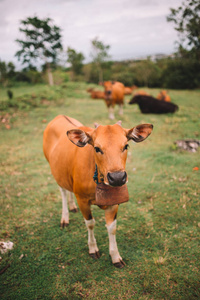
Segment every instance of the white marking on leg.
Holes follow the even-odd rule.
[[[115,118],[114,115],[114,111],[113,107],[110,106],[108,110],[109,110],[109,119],[113,120]]]
[[[72,192],[68,192],[69,207],[69,209],[70,211],[75,210],[76,212],[77,208],[77,207],[75,203],[73,193]]]
[[[88,220],[84,219],[85,221],[86,226],[88,230],[88,240],[89,254],[95,253],[99,251],[97,245],[96,240],[94,234],[94,229],[95,221],[94,219]]]
[[[109,241],[109,253],[111,257],[112,261],[113,264],[118,262],[122,261],[122,259],[119,253],[116,240],[116,225],[117,221],[115,219],[110,225],[106,225],[108,231]]]
[[[67,190],[64,189],[60,187],[59,186],[62,198],[62,211],[61,224],[64,228],[65,224],[69,224],[69,213],[67,199]]]
[[[120,104],[119,107],[119,115],[123,115],[123,104]]]

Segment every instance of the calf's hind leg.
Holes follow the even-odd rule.
[[[74,196],[72,192],[68,192],[69,206],[70,213],[71,212],[75,212],[73,213],[78,212],[78,210],[74,200]]]
[[[92,258],[96,259],[100,257],[99,250],[97,246],[96,240],[94,235],[94,231],[95,221],[92,215],[90,206],[87,201],[83,201],[80,199],[77,197],[78,204],[84,218],[85,222],[88,232],[88,240],[89,254]]]
[[[116,226],[117,222],[116,217],[117,217],[118,205],[113,205],[115,206],[109,206],[105,211],[106,226],[108,231],[109,241],[109,253],[111,257],[113,265],[118,268],[123,268],[125,265],[119,253],[116,240]]]
[[[63,228],[69,225],[69,214],[68,205],[69,204],[70,211],[77,212],[77,208],[73,198],[73,193],[70,192],[63,188],[59,187],[60,189],[61,194],[62,198],[62,212],[61,223],[61,227]],[[69,199],[69,203],[68,203],[68,199]]]

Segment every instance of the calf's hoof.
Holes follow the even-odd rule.
[[[114,263],[112,264],[117,268],[122,268],[126,265],[124,261],[122,260],[118,261],[120,262]]]
[[[93,253],[89,253],[90,257],[94,259],[95,259],[95,260],[100,258],[100,254],[98,250],[97,252]]]
[[[61,222],[60,226],[62,229],[70,225],[68,224],[70,223],[65,222]]]
[[[78,208],[73,208],[75,209],[72,209],[69,211],[75,213],[78,212]]]

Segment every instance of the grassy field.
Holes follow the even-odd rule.
[[[129,177],[128,185],[130,201],[119,206],[118,218],[117,237],[119,251],[126,264],[125,268],[117,269],[113,266],[109,257],[107,232],[104,219],[104,212],[97,207],[93,207],[93,214],[96,220],[95,233],[101,256],[97,262],[88,256],[87,232],[81,212],[70,215],[70,225],[62,231],[59,226],[61,215],[61,197],[57,186],[51,174],[49,166],[44,157],[42,149],[42,136],[47,123],[59,114],[66,114],[92,127],[94,122],[101,124],[114,124],[107,117],[107,111],[103,101],[90,99],[86,91],[87,85],[83,83],[68,83],[62,87],[49,87],[44,85],[17,87],[12,89],[18,102],[22,97],[27,105],[2,111],[0,129],[0,173],[1,177],[0,204],[1,224],[0,241],[13,241],[14,249],[1,255],[0,270],[0,291],[1,299],[95,299],[200,299],[200,264],[199,241],[200,220],[199,216],[200,188],[200,171],[193,169],[200,166],[200,151],[192,153],[176,149],[174,143],[177,139],[192,138],[200,139],[200,91],[169,91],[173,102],[179,105],[179,111],[173,115],[142,115],[137,106],[127,104],[130,97],[126,97],[124,116],[120,117],[123,127],[130,128],[141,123],[154,123],[153,134],[143,143],[135,145],[130,143],[129,153],[127,161],[127,170]],[[6,90],[2,89],[0,93],[0,101],[7,101]],[[158,89],[145,89],[153,95],[157,95]],[[116,108],[116,121],[119,119]],[[27,103],[27,98],[33,99]],[[33,105],[36,100],[37,105]]]

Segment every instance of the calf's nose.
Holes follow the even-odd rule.
[[[125,171],[123,172],[111,172],[113,173],[109,172],[107,175],[108,181],[111,186],[121,186],[125,184],[126,182],[127,177],[127,173]]]
[[[108,90],[104,93],[106,93],[106,95],[111,95],[111,90]]]

